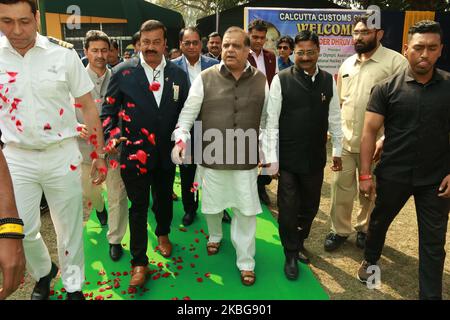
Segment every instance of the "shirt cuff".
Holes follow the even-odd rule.
[[[260,159],[263,164],[274,163],[278,162],[278,145],[279,129],[260,129],[260,134],[259,138],[260,142]]]
[[[335,157],[341,157],[342,155],[342,145],[334,147],[332,149],[332,156]]]
[[[181,140],[185,143],[191,138],[190,133],[189,131],[181,127],[177,127],[172,134],[172,140],[176,143]]]

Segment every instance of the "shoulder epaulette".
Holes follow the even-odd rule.
[[[58,45],[68,49],[73,49],[74,47],[74,45],[70,43],[64,41],[53,37],[47,36],[49,37],[47,37],[50,42]]]

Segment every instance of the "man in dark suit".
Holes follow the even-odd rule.
[[[189,78],[189,85],[193,82],[196,77],[204,70],[220,62],[217,60],[201,55],[202,44],[199,30],[194,27],[189,27],[181,29],[179,36],[179,45],[183,55],[171,61],[185,71]],[[185,214],[182,220],[183,225],[187,226],[193,223],[198,207],[198,191],[197,195],[191,191],[195,177],[196,169],[196,164],[192,163],[190,164],[180,165],[180,171],[182,198]],[[191,155],[193,155],[193,143],[191,140]],[[191,136],[194,136],[192,132]]]
[[[267,40],[267,33],[268,27],[266,22],[260,19],[256,19],[251,22],[248,28],[251,49],[248,58],[249,63],[260,71],[266,76],[269,86],[271,85],[272,80],[279,70],[277,60],[273,52],[262,48]],[[261,202],[267,205],[271,203],[266,191],[265,186],[271,183],[272,179],[269,175],[259,175],[257,180],[259,197]]]
[[[113,153],[117,151],[116,147],[122,142],[120,155],[121,173],[131,205],[129,212],[131,262],[133,268],[130,286],[140,286],[144,284],[148,273],[148,258],[146,254],[148,237],[147,230],[147,215],[149,204],[149,192],[151,186],[157,199],[155,213],[157,224],[155,233],[158,238],[158,248],[163,257],[169,257],[173,249],[168,236],[173,215],[172,190],[175,174],[175,166],[171,160],[171,151],[174,145],[171,136],[188,93],[188,77],[183,71],[163,56],[167,41],[167,29],[160,21],[150,20],[144,23],[140,30],[141,51],[139,55],[120,65],[115,68],[108,89],[107,97],[101,115],[104,125],[104,130],[109,140],[107,147]],[[123,119],[121,127],[117,127],[119,118]]]

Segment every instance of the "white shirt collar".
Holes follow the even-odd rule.
[[[194,67],[198,66],[201,62],[201,57],[200,55],[198,59],[193,66],[190,63],[185,55],[183,55],[183,57],[185,60],[186,65],[189,66]]]
[[[38,33],[36,33],[35,47],[40,47],[44,49],[46,49],[48,48],[49,40],[45,37],[41,35]],[[12,46],[7,37],[5,36],[1,36],[0,39],[0,48],[8,48],[12,50],[15,50]]]
[[[317,64],[316,63],[316,68],[314,73],[311,77],[314,79],[319,72],[319,69]],[[307,75],[310,75],[305,71],[303,72]]]
[[[106,68],[105,72],[102,76],[98,76],[90,67],[90,65],[89,63],[86,67],[87,72],[93,77],[95,77],[95,79],[102,80],[105,78],[108,72],[108,68]]]
[[[251,49],[250,48],[250,53],[256,57],[260,58],[258,57],[263,56],[263,49],[261,49],[260,53],[258,56],[256,52]]]
[[[166,65],[167,64],[164,56],[163,56],[160,64],[154,69],[145,62],[142,52],[140,52],[139,55],[141,61],[141,65],[145,66],[149,68],[154,71],[157,70],[163,71]]]
[[[219,68],[220,70],[224,67],[228,69],[225,64],[223,60],[221,60],[219,64]],[[248,60],[247,59],[246,65],[244,71],[244,72],[248,70],[246,69],[248,69],[252,67]]]

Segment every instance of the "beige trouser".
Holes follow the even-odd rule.
[[[109,168],[106,182],[108,201],[108,223],[109,229],[107,235],[108,242],[111,244],[120,244],[126,232],[128,223],[128,202],[126,190],[120,174],[120,168],[114,169]]]
[[[104,200],[102,196],[103,184],[99,185],[94,185],[90,176],[91,168],[91,164],[83,162],[81,166],[81,170],[83,199],[83,221],[87,221],[89,219],[92,208],[101,213],[104,209]]]
[[[352,218],[353,204],[358,191],[358,181],[360,166],[359,153],[351,153],[344,149],[342,153],[342,162],[343,170],[340,172],[335,172],[333,178],[331,189],[331,226],[332,232],[342,236],[349,236],[353,231],[351,222]],[[356,231],[367,233],[370,215],[374,207],[374,202],[359,194],[360,209],[357,215],[357,222],[355,226]]]

